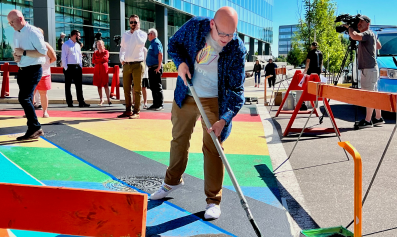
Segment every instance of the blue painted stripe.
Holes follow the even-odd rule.
[[[65,152],[70,155],[90,166],[95,169],[107,175],[113,179],[123,184],[136,190],[141,193],[148,194],[149,196],[149,193],[145,192],[118,179],[116,177],[109,173],[101,169],[81,158],[77,156],[58,145],[54,143],[43,137],[40,137],[44,140]],[[180,211],[184,212],[192,218],[196,219],[204,224],[217,230],[223,233],[232,236],[236,236],[227,231],[211,223],[207,222],[196,216],[176,205],[172,203],[165,201],[164,203]],[[165,213],[163,214],[167,215],[170,213]]]
[[[18,167],[7,158],[0,152],[0,171],[1,177],[0,182],[3,183],[21,184],[42,186],[42,184],[38,181],[33,178],[28,174],[25,171]]]
[[[252,198],[267,204],[281,209],[284,210],[284,208],[281,203],[281,197],[280,192],[278,188],[260,187],[250,187],[242,186],[240,187],[244,195]],[[231,189],[229,190],[236,191],[235,190],[234,186],[224,186],[224,188]]]
[[[40,180],[46,185],[56,187],[78,188],[81,189],[99,190],[106,191],[114,191],[116,190],[111,190],[105,187],[104,186],[102,183],[93,182],[73,181],[68,181],[50,180]]]

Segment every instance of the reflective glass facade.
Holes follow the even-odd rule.
[[[110,40],[110,33],[109,29],[110,25],[109,12],[109,0],[97,0],[93,1],[83,0],[55,0],[55,9],[56,31],[57,41],[62,31],[66,34],[65,40],[69,38],[71,31],[75,29],[81,31],[81,41],[83,44],[82,50],[87,50],[91,51],[93,49],[94,37],[97,32],[101,32],[106,48],[109,48]]]
[[[272,43],[273,33],[272,20],[273,0],[157,0],[157,2],[170,6],[168,24],[169,22],[169,36],[172,36],[190,17],[188,16],[203,16],[214,17],[216,10],[223,6],[229,6],[235,8],[239,17],[239,21],[237,29],[239,33],[270,43]],[[155,11],[153,3],[136,0],[126,0],[126,27],[128,30],[128,17],[132,14],[138,14],[141,18],[141,29],[151,28],[150,23],[154,22],[154,15]]]
[[[216,11],[223,6],[229,6],[233,8],[237,11],[239,17],[238,32],[257,39],[270,43],[272,43],[273,33],[272,20],[274,0],[159,0],[157,1],[195,16],[204,16],[213,17]]]
[[[268,43],[272,43],[273,32],[272,25],[272,20],[273,0],[157,0],[153,1],[143,0],[119,0],[125,3],[125,26],[127,31],[129,27],[128,18],[131,14],[136,14],[140,16],[141,20],[141,28],[146,31],[150,28],[155,28],[156,16],[156,5],[160,5],[168,8],[168,39],[187,21],[194,16],[204,16],[213,17],[216,11],[223,6],[229,6],[235,8],[239,16],[238,32],[244,35],[255,39],[255,45],[258,40]],[[120,2],[116,0],[53,0],[55,5],[55,30],[49,32],[55,32],[55,43],[59,38],[63,31],[66,35],[65,41],[69,38],[72,30],[76,29],[81,32],[83,46],[82,50],[89,51],[93,50],[94,37],[97,32],[101,32],[106,48],[110,49],[110,43],[113,39],[114,35],[110,35],[110,18],[109,6],[118,7]],[[27,21],[33,24],[33,2],[36,0],[0,0],[1,26],[0,36],[2,47],[0,51],[0,60],[8,61],[12,60],[13,28],[9,26],[6,16],[11,10],[16,9],[21,10]],[[40,11],[34,15],[40,15]]]
[[[291,42],[295,31],[297,31],[297,25],[285,25],[279,27],[279,37],[278,54],[286,56],[291,49]]]
[[[20,10],[23,14],[27,22],[33,24],[33,1],[11,0],[0,0],[1,14],[1,26],[0,37],[2,46],[0,50],[0,60],[8,61],[9,60],[13,60],[12,52],[13,42],[13,36],[14,30],[8,23],[7,16],[10,11],[14,9]]]

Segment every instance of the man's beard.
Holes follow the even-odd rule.
[[[130,26],[131,30],[135,30],[136,28],[136,26],[131,26],[131,28]]]

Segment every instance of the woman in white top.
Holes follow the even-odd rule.
[[[49,117],[48,110],[48,102],[47,91],[51,89],[51,72],[50,68],[52,63],[56,61],[56,55],[54,50],[50,45],[50,44],[46,42],[47,49],[48,49],[46,57],[45,55],[46,60],[45,64],[42,65],[42,75],[41,79],[36,88],[39,92],[41,98],[41,102],[43,109],[43,118],[47,118]],[[44,34],[43,30],[39,28],[40,31]]]
[[[147,51],[146,47],[143,47],[144,55],[144,61],[145,68],[142,73],[143,73],[142,80],[142,94],[144,103],[143,104],[143,109],[147,109],[148,108],[147,103],[147,88],[149,88],[148,72],[148,68],[146,64],[146,60],[148,49]],[[134,101],[134,96],[132,97],[133,101],[133,105],[135,104]]]

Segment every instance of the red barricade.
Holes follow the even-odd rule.
[[[292,110],[286,111],[282,110],[284,104],[291,90],[304,90],[301,84],[300,86],[299,84],[303,78],[303,76],[304,76],[300,70],[297,70],[294,75],[283,99],[281,105],[280,105],[278,110],[276,113],[275,117],[278,117],[279,114],[292,114],[293,112]],[[310,114],[311,111],[309,110],[305,111],[298,111],[298,114]],[[297,103],[296,107],[299,107],[300,109],[300,105],[303,103],[299,104]],[[319,116],[317,112],[318,111],[314,111],[317,117]],[[314,104],[312,101],[311,103],[314,108]]]
[[[9,65],[9,63],[5,63],[1,66],[1,70],[3,71],[3,80],[2,85],[1,94],[0,98],[5,98],[5,96],[9,96],[9,73],[12,72],[18,72],[19,68],[17,65]],[[112,83],[111,86],[111,90],[114,97],[114,91],[116,87],[116,99],[120,99],[120,89],[119,91],[120,84],[120,80],[119,75],[120,69],[118,65],[117,65],[113,67],[109,67],[109,73],[113,73]],[[63,74],[63,67],[51,67],[51,73],[54,74]],[[83,67],[82,69],[82,73],[85,74],[93,74],[94,72],[94,68],[92,67]]]
[[[316,95],[310,94],[308,92],[308,85],[309,81],[318,82],[320,82],[320,77],[316,74],[312,74],[309,76],[307,76],[305,81],[300,88],[303,88],[303,92],[298,102],[297,103],[298,106],[296,106],[294,111],[293,112],[289,122],[283,134],[283,136],[287,136],[291,132],[301,132],[303,128],[291,128],[292,125],[299,111],[300,107],[299,105],[300,105],[305,101],[309,101],[312,103],[314,111],[317,114],[316,108],[315,108],[314,104],[316,100]],[[336,131],[332,128],[306,128],[303,132],[307,132],[326,133],[334,132]],[[325,98],[324,102],[324,106],[328,109],[330,118],[331,118],[339,135],[340,135],[340,133],[335,121],[332,111],[327,100]],[[323,97],[318,96],[318,101],[323,100]],[[303,74],[299,74],[301,79],[302,77],[303,79]]]

